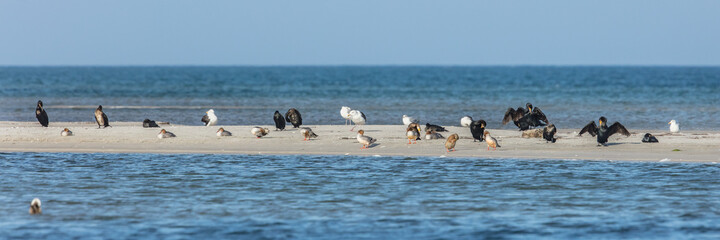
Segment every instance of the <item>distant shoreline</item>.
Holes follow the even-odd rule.
[[[441,133],[446,137],[453,133],[461,135],[454,152],[445,153],[444,140],[423,140],[408,145],[403,125],[365,125],[355,129],[364,129],[367,135],[378,139],[378,144],[369,149],[360,149],[361,145],[355,139],[356,133],[349,131],[351,127],[342,125],[302,125],[312,128],[320,137],[306,142],[297,129],[288,128],[284,131],[274,131],[274,126],[263,126],[272,130],[268,136],[257,139],[248,132],[254,126],[237,126],[227,125],[207,127],[201,126],[160,125],[165,129],[176,134],[177,138],[161,139],[155,137],[161,128],[142,128],[141,122],[111,122],[112,128],[98,129],[96,124],[88,122],[52,122],[48,128],[40,127],[37,122],[14,122],[2,121],[0,125],[0,152],[51,152],[106,153],[229,154],[308,155],[410,156],[545,159],[686,162],[720,162],[720,131],[686,131],[679,134],[669,134],[665,131],[631,129],[632,137],[612,136],[608,147],[597,147],[595,138],[587,135],[580,137],[576,136],[578,129],[559,129],[557,143],[547,143],[539,138],[529,139],[520,137],[521,133],[516,130],[487,129],[503,146],[496,151],[488,151],[485,143],[473,142],[469,130],[463,127],[447,127],[449,133]],[[647,144],[640,141],[646,131],[656,135],[661,143]],[[233,133],[231,137],[218,137],[214,134],[220,126]],[[76,136],[60,137],[60,131],[67,126]]]

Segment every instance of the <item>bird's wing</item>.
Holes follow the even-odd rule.
[[[504,125],[508,123],[510,121],[514,119],[515,111],[516,110],[512,108],[508,108],[508,109],[504,115],[504,117],[502,123]]]
[[[590,136],[596,136],[597,128],[597,127],[594,121],[593,121],[588,124],[580,131],[579,135],[581,136],[582,134],[587,132],[588,133],[592,135]]]
[[[610,126],[608,131],[609,135],[607,136],[610,136],[616,133],[617,133],[627,136],[625,137],[629,137],[631,135],[629,131],[621,124],[619,122],[615,122],[614,124]]]
[[[536,114],[537,118],[542,121],[546,123],[546,124],[549,123],[545,115],[539,108],[535,107],[533,110],[533,113]]]
[[[109,126],[108,118],[106,114],[104,113],[102,113],[102,118],[105,126]]]
[[[203,116],[201,120],[206,125],[208,124],[210,120],[207,114]]]
[[[362,112],[360,112],[363,120],[366,121],[367,121],[365,114]]]

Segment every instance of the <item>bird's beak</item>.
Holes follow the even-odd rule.
[[[599,120],[599,125],[602,125],[602,120]]]
[[[668,122],[668,124],[671,124],[671,122]]]

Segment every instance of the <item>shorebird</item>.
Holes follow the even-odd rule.
[[[496,139],[490,135],[489,131],[485,131],[484,134],[484,138],[488,146],[488,149],[489,151],[491,146],[494,149],[492,150],[496,150],[497,147],[501,147],[498,143]]]
[[[216,125],[218,121],[218,117],[215,114],[213,109],[209,109],[211,110],[206,111],[206,115],[203,116],[201,120],[205,125],[206,126],[212,126]]]
[[[71,132],[68,128],[64,128],[63,132],[62,130],[61,132],[61,136],[73,136],[72,130]]]
[[[228,136],[232,136],[232,133],[228,131],[224,130],[224,127],[223,129],[222,127],[217,130],[216,135],[219,137]]]
[[[176,137],[176,135],[170,132],[168,132],[164,129],[162,129],[157,136],[160,139],[167,138],[171,138]]]
[[[408,144],[417,143],[417,140],[420,139],[420,126],[416,123],[409,125],[406,130],[406,135],[408,139]],[[410,142],[413,141],[415,142]]]
[[[366,118],[365,114],[358,110],[351,110],[348,115],[348,116],[355,125],[350,131],[353,131],[355,127],[356,127],[359,125],[365,125],[367,119]]]
[[[446,141],[445,146],[447,152],[454,151],[455,151],[455,147],[456,143],[459,138],[458,134],[451,134]]]
[[[346,106],[342,106],[340,112],[341,117],[345,119],[345,125],[352,124],[351,117],[349,114],[352,109],[351,108]]]
[[[98,125],[98,128],[102,127],[103,128],[110,126],[109,123],[107,115],[103,112],[102,107],[102,105],[99,105],[94,114],[96,121]]]
[[[297,109],[293,108],[292,108],[288,110],[285,116],[286,121],[291,123],[295,129],[301,126],[302,124],[302,118],[300,113]]]
[[[487,123],[483,120],[476,120],[478,121],[473,121],[470,126],[470,130],[473,137],[473,142],[478,141],[482,142],[484,139],[484,135],[486,124]]]
[[[285,119],[279,111],[275,111],[273,118],[276,127],[276,131],[281,131],[285,129],[286,123]]]
[[[306,141],[310,139],[311,138],[317,138],[318,136],[313,132],[311,128],[307,127],[304,127],[300,129],[301,135],[302,133],[304,137],[304,141]]]
[[[532,104],[526,103],[527,110],[519,106],[516,110],[512,108],[508,108],[504,116],[502,123],[505,124],[512,120],[517,127],[521,130],[526,130],[532,127],[543,126],[549,123],[544,113],[537,107],[533,108]]]
[[[445,138],[439,133],[438,133],[431,129],[429,130],[426,129],[426,133],[425,138],[427,140],[438,139],[440,139]]]
[[[36,117],[40,124],[44,127],[48,127],[49,122],[47,113],[44,110],[42,101],[39,100],[37,103],[36,110]]]
[[[29,214],[41,214],[42,212],[41,207],[41,203],[40,199],[36,198],[34,198],[31,202],[29,210]]]
[[[667,124],[671,124],[670,125],[669,129],[671,133],[677,133],[681,130],[680,129],[679,123],[676,122],[676,120],[672,120]]]
[[[368,136],[364,136],[364,132],[363,130],[359,130],[356,138],[359,143],[363,144],[363,148],[362,146],[361,149],[367,149],[368,147],[369,146],[377,141],[378,140]]]
[[[266,128],[262,128],[257,126],[251,129],[251,133],[257,137],[258,139],[262,137],[267,135],[269,132],[270,131]]]

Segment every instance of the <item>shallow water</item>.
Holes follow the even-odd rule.
[[[196,238],[339,239],[386,239],[569,238],[663,238],[720,238],[720,166],[713,164],[663,163],[592,161],[400,157],[214,155],[100,154],[48,153],[0,153],[0,238],[19,239],[94,237],[160,239]],[[31,216],[27,213],[29,202],[35,196],[42,200],[43,214]]]
[[[214,108],[222,124],[242,125],[271,124],[274,110],[285,112],[292,107],[300,109],[306,124],[344,124],[339,114],[340,107],[344,105],[363,111],[368,118],[368,124],[401,124],[401,115],[408,114],[426,122],[445,125],[459,125],[459,119],[466,114],[487,121],[490,128],[498,128],[508,107],[518,107],[530,102],[541,109],[558,128],[580,128],[604,114],[611,122],[619,121],[629,128],[644,129],[667,129],[669,120],[677,119],[683,129],[720,130],[720,67],[430,67],[0,67],[0,121],[35,121],[34,108],[38,99],[44,100],[51,121],[94,121],[93,110],[102,104],[111,121],[141,121],[146,118],[186,125],[202,125],[200,119],[207,109]]]

